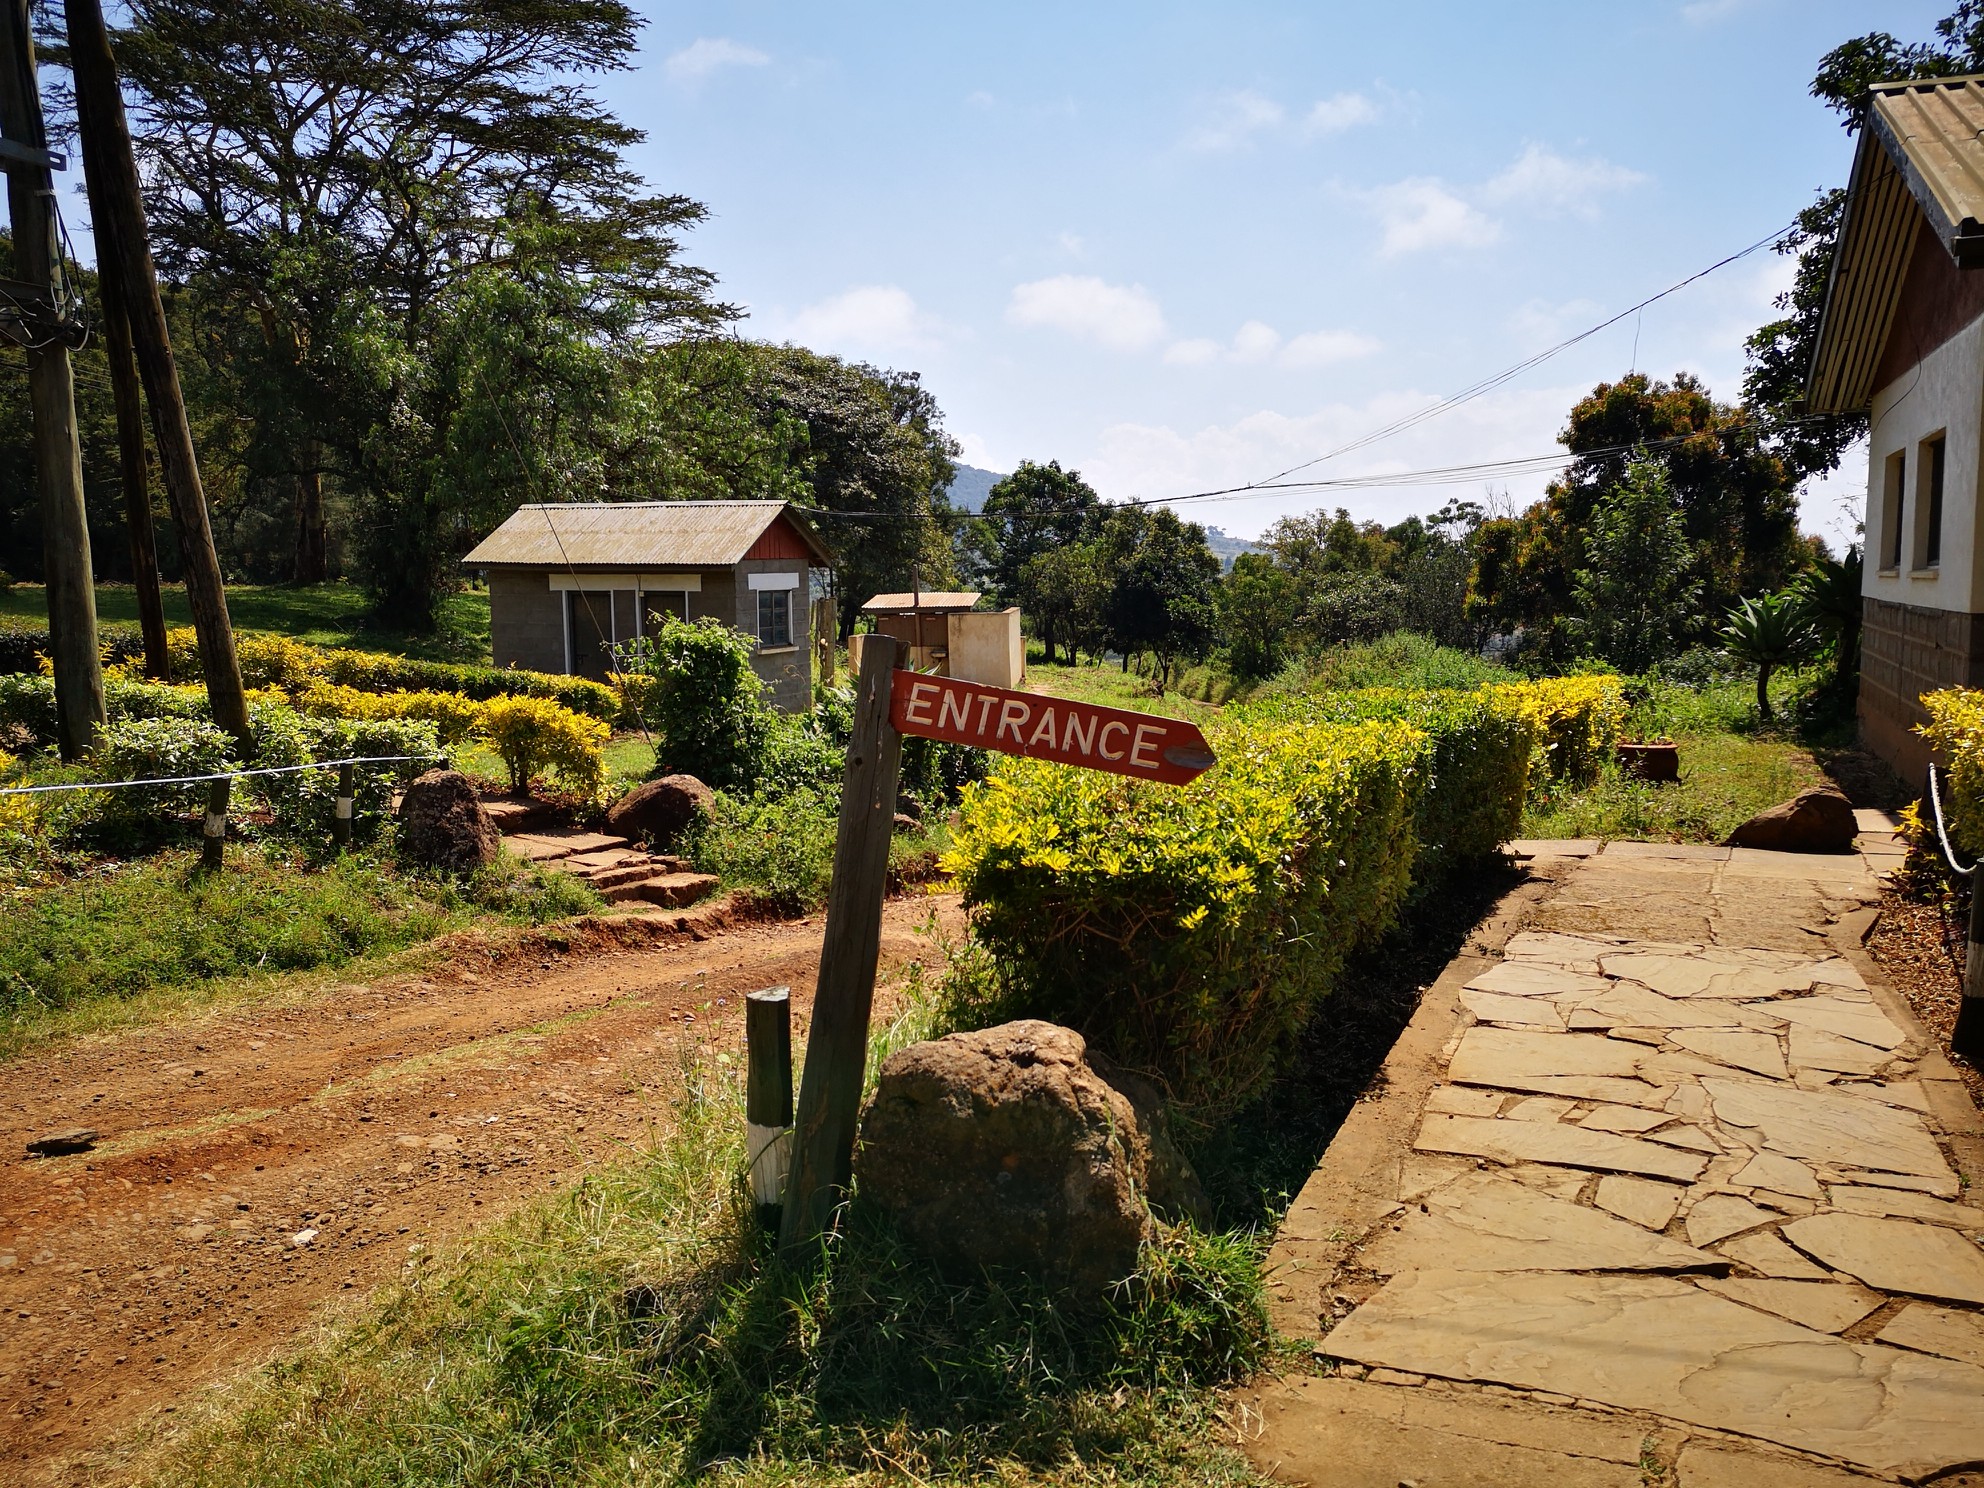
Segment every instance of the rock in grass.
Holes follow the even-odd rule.
[[[1146,1201],[1160,1209],[1202,1209],[1197,1179],[1164,1132],[1161,1106],[1150,1087],[1090,1056],[1082,1035],[1057,1025],[1028,1019],[914,1045],[888,1058],[862,1120],[855,1164],[858,1198],[887,1210],[906,1239],[954,1275],[970,1276],[987,1267],[1020,1269],[1075,1292],[1097,1294],[1134,1271],[1150,1222]]]
[[[688,826],[709,809],[714,797],[710,787],[690,774],[672,774],[642,783],[607,809],[606,829],[621,836],[644,839],[660,848],[675,846]]]
[[[95,1129],[76,1128],[45,1135],[27,1142],[26,1149],[30,1157],[52,1157],[90,1151],[100,1135]]]
[[[1728,845],[1789,852],[1840,853],[1850,851],[1858,828],[1850,800],[1834,786],[1817,786],[1801,792],[1791,800],[1764,810],[1738,827],[1728,840]]]
[[[398,848],[403,857],[420,866],[465,871],[495,862],[500,850],[500,837],[472,782],[460,772],[436,769],[418,776],[406,789],[398,813],[400,825]]]

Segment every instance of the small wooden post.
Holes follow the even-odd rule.
[[[232,781],[224,777],[210,782],[208,802],[203,822],[202,869],[217,870],[223,866],[226,821]]]
[[[901,650],[898,640],[880,633],[866,637],[856,690],[853,732],[849,743],[822,954],[795,1123],[792,1160],[781,1223],[780,1250],[788,1265],[810,1261],[850,1180],[852,1153],[863,1081],[900,760],[900,736],[889,722],[892,677]]]
[[[793,1109],[790,1001],[789,987],[778,987],[749,993],[746,1002],[747,1070],[747,1151],[751,1186],[760,1221],[768,1229],[776,1229],[790,1160]]]
[[[340,765],[334,819],[334,841],[341,848],[349,845],[352,840],[355,802],[355,767],[349,762]]]
[[[1977,1064],[1984,1064],[1984,869],[1974,869],[1970,875],[1971,903],[1968,925],[1965,972],[1962,984],[1962,995],[1951,1037],[1951,1051]]]

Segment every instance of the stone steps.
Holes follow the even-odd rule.
[[[584,879],[613,904],[644,903],[666,908],[684,908],[716,890],[719,881],[712,875],[697,873],[686,860],[672,855],[648,853],[623,837],[583,830],[550,828],[531,831],[506,830],[506,844],[513,853],[529,862]]]

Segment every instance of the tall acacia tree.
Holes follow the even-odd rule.
[[[251,486],[288,492],[294,508],[296,578],[325,574],[325,477],[345,483],[359,511],[361,565],[382,612],[401,625],[429,623],[460,533],[434,483],[449,467],[452,405],[473,400],[475,387],[437,388],[419,376],[439,341],[455,347],[492,300],[488,277],[517,268],[558,307],[561,333],[582,339],[656,338],[721,322],[732,312],[711,300],[712,276],[680,261],[678,235],[705,214],[685,196],[647,194],[622,157],[641,134],[612,117],[591,80],[631,65],[641,20],[620,0],[134,0],[119,37],[161,270],[192,294],[213,363],[255,425],[247,453]],[[507,369],[523,380],[481,393],[485,401],[530,405],[562,390],[534,384],[531,359]]]

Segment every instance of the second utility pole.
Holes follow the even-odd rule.
[[[65,314],[52,173],[39,97],[27,0],[0,0],[0,133],[11,148],[0,161],[7,176],[16,270],[35,298],[34,310],[23,316],[44,552],[44,578],[54,673],[58,748],[63,760],[77,760],[89,751],[106,716],[97,632],[91,549],[83,490],[80,449]]]

